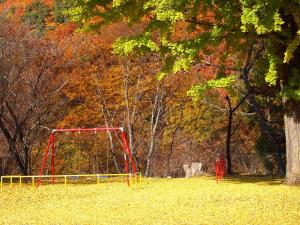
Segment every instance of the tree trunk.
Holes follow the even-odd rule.
[[[158,81],[156,90],[155,99],[153,105],[151,118],[150,133],[150,145],[149,150],[147,154],[146,165],[145,171],[145,175],[146,177],[150,175],[150,171],[151,161],[155,147],[156,138],[157,134],[157,130],[162,111],[163,105],[162,106],[163,96],[164,98],[163,93],[161,93],[160,83]]]
[[[227,133],[226,144],[226,153],[227,169],[227,174],[230,175],[232,174],[232,170],[231,157],[231,151],[230,147],[231,137],[232,133],[231,135],[232,125],[232,120],[233,114],[231,108],[230,109],[228,117]]]
[[[271,144],[276,154],[276,159],[279,171],[281,175],[285,174],[285,164],[281,154],[283,153],[281,147],[277,141],[273,131],[272,129],[267,123],[258,103],[257,102],[252,92],[253,87],[251,85],[248,78],[249,70],[246,66],[243,72],[243,81],[246,89],[249,94],[248,98],[258,118],[258,122],[262,131],[267,137]]]
[[[9,143],[9,151],[13,156],[17,163],[17,165],[19,169],[19,170],[22,174],[23,175],[28,175],[27,172],[26,164],[25,166],[22,161],[22,160],[19,155],[17,151],[16,147],[14,143]]]
[[[300,184],[300,107],[300,103],[292,100],[288,100],[284,105],[285,111],[284,118],[284,122],[286,142],[286,157],[287,162],[286,173],[286,183],[291,184]]]
[[[154,150],[154,144],[155,138],[154,136],[152,137],[151,138],[149,150],[147,156],[146,162],[145,175],[147,178],[150,174],[150,165],[152,157]]]
[[[180,123],[176,126],[175,131],[173,133],[171,143],[169,148],[169,152],[167,156],[167,169],[166,176],[170,176],[171,174],[170,175],[171,171],[171,159],[173,154],[175,137],[179,128],[181,124],[182,118],[181,119]]]
[[[30,167],[30,159],[29,161],[30,153],[29,155],[30,151],[30,148],[25,144],[23,144],[24,160],[24,166],[25,166],[24,170],[26,171],[26,175],[29,175],[30,173],[29,169]]]
[[[9,147],[9,152],[16,162],[20,172],[21,173],[24,175],[28,175],[27,173],[27,169],[22,160],[19,154],[17,149],[16,136],[12,137],[8,130],[3,123],[1,119],[0,120],[0,128],[6,139],[6,141]]]
[[[226,152],[227,170],[227,174],[230,175],[232,174],[232,167],[231,154],[231,150],[230,146],[231,144],[232,130],[232,126],[233,116],[235,112],[241,105],[245,100],[251,92],[251,89],[249,89],[247,93],[238,103],[233,109],[231,103],[229,96],[226,96],[226,99],[229,107],[228,118],[227,132],[226,145]]]
[[[113,158],[114,165],[117,171],[117,173],[120,173],[120,170],[117,161],[115,151],[115,147],[112,136],[111,132],[108,129],[107,133],[109,138],[110,144],[110,150],[112,154]],[[101,107],[102,113],[103,114],[105,123],[107,128],[109,127],[108,117],[109,115],[109,111],[106,109],[103,108],[106,107],[106,103],[103,97],[100,89],[99,88],[99,93],[102,99],[102,102],[103,106]],[[107,113],[108,115],[105,114]]]
[[[117,161],[115,152],[115,148],[111,132],[109,131],[107,131],[108,137],[109,137],[110,145],[110,150],[112,154],[114,165],[117,172],[118,173],[120,173],[120,171]],[[106,121],[106,125],[108,128],[108,124]]]
[[[172,138],[171,143],[169,148],[169,152],[167,156],[167,169],[166,176],[170,176],[171,170],[171,160],[173,153],[175,137],[182,123],[183,119],[183,110],[181,106],[181,115],[179,123],[177,124],[174,131],[172,135]]]
[[[263,114],[260,109],[258,104],[255,99],[253,95],[250,95],[249,98],[250,103],[251,103],[253,108],[255,112],[258,117],[258,121],[263,133],[267,136],[276,154],[276,159],[279,171],[280,174],[283,175],[285,174],[285,164],[281,154],[283,153],[280,146],[276,140],[274,133],[272,132],[272,128],[270,127],[269,126],[264,118]]]

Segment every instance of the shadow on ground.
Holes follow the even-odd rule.
[[[283,176],[279,176],[261,175],[255,175],[257,176],[249,175],[232,175],[225,178],[224,177],[224,181],[228,181],[228,182],[240,184],[243,183],[252,183],[264,185],[279,185],[284,184],[284,178]]]

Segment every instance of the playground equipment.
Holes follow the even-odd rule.
[[[225,174],[225,158],[223,152],[220,156],[220,158],[216,161],[215,170],[216,174],[216,178],[217,182],[219,182],[224,178]]]
[[[101,128],[83,128],[61,129],[55,129],[51,132],[40,171],[39,175],[33,176],[1,176],[1,192],[3,188],[3,180],[9,181],[10,187],[12,187],[15,182],[19,183],[19,186],[22,186],[22,182],[30,181],[33,188],[36,189],[40,186],[43,180],[47,179],[51,179],[53,184],[55,183],[55,179],[63,183],[66,188],[68,183],[72,183],[72,180],[83,178],[92,182],[100,183],[100,181],[109,178],[122,178],[122,177],[126,180],[129,187],[133,187],[136,183],[136,187],[140,187],[142,179],[141,173],[137,173],[135,161],[133,159],[128,143],[124,129],[122,127],[116,128],[114,127],[110,128],[105,127]],[[56,155],[55,134],[61,133],[78,132],[95,132],[95,134],[98,132],[108,132],[110,131],[117,132],[121,132],[121,144],[123,151],[124,159],[125,173],[117,174],[110,173],[94,174],[62,175],[55,175],[55,157]],[[50,153],[51,155],[51,175],[43,175]]]

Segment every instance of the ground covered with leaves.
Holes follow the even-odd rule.
[[[265,224],[300,224],[300,187],[285,186],[280,179],[267,178],[234,178],[225,180],[218,184],[213,178],[207,177],[187,179],[145,179],[141,190],[131,190],[123,183],[87,184],[88,185],[77,184],[69,185],[65,191],[64,185],[43,185],[35,193],[30,186],[19,188],[16,183],[11,190],[7,184],[0,195],[0,224]]]

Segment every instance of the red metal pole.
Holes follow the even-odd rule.
[[[220,178],[223,179],[225,174],[225,171],[224,173],[225,169],[225,162],[224,155],[222,152],[220,159]]]
[[[127,150],[125,146],[126,146],[126,144],[124,138],[123,132],[122,131],[122,135],[121,139],[122,137],[122,143],[124,152],[124,156],[125,172],[127,174],[129,174],[128,161],[127,157],[126,153],[127,155]],[[126,176],[126,180],[129,187],[130,186],[130,182],[129,178],[130,180],[129,176]]]
[[[43,174],[43,172],[47,162],[48,154],[49,150],[52,146],[53,142],[54,133],[51,133],[48,143],[44,158],[44,159],[39,175],[40,176],[44,175]],[[37,184],[37,186],[38,188],[41,182],[41,177],[39,177]]]
[[[136,166],[131,153],[128,142],[127,140],[125,131],[122,131],[122,135],[123,147],[129,156],[130,161],[132,169],[134,174],[136,174]]]
[[[222,170],[221,166],[221,162],[219,159],[218,164],[218,181],[221,181],[221,175],[222,171],[220,170]]]
[[[221,170],[220,165],[220,161],[218,160],[217,159],[215,168],[216,176],[216,181],[219,182],[220,180],[220,168]]]
[[[53,140],[52,147],[52,158],[51,162],[52,172],[52,184],[56,183],[55,182],[54,180],[55,170],[55,136],[53,133],[53,138],[52,142]]]
[[[99,128],[76,128],[60,129],[54,129],[53,132],[71,132],[88,131],[121,131],[124,129],[119,127],[118,128],[116,127],[106,128],[108,127],[101,127]]]

